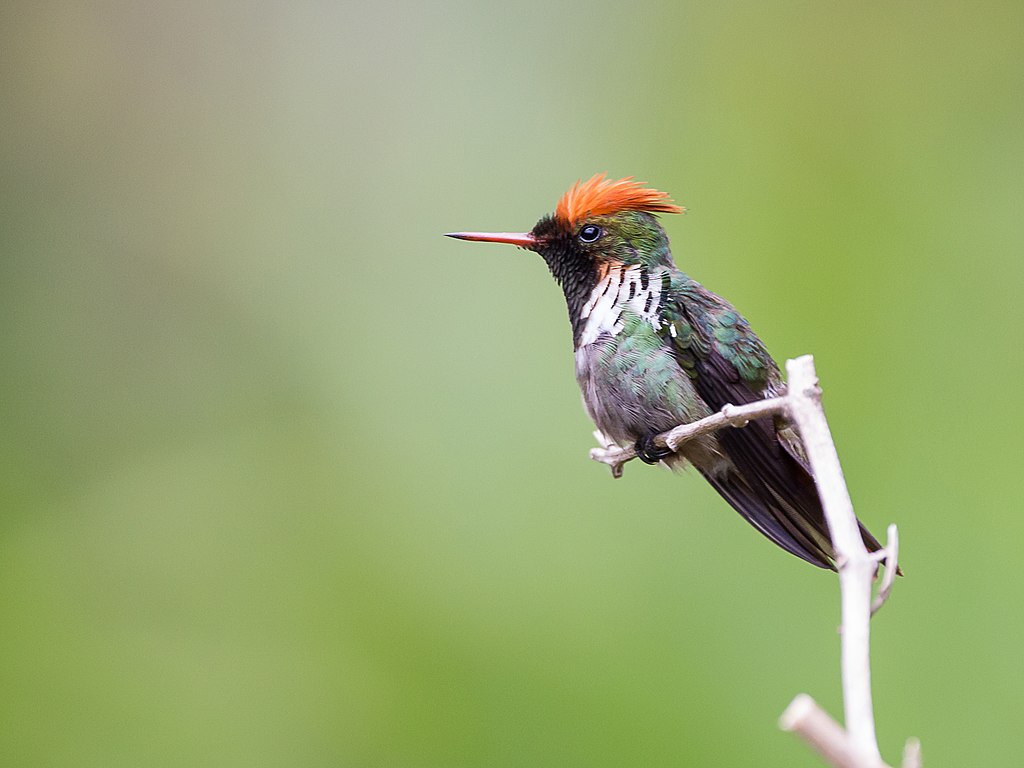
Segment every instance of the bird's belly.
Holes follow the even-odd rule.
[[[632,334],[603,335],[590,344],[582,345],[576,352],[576,375],[582,394],[585,408],[599,430],[609,438],[622,445],[630,444],[646,435],[657,434],[682,423],[688,423],[710,415],[710,411],[670,352],[652,330],[649,338],[634,338]],[[699,464],[715,463],[711,457],[719,455],[715,439],[711,437],[690,443],[682,452]]]

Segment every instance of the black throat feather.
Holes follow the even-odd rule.
[[[551,217],[545,217],[539,221],[531,233],[541,242],[536,249],[544,259],[551,273],[563,290],[573,333],[574,347],[578,345],[585,322],[582,311],[598,282],[598,271],[594,259],[577,244],[573,233]]]

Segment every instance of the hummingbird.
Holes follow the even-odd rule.
[[[649,464],[663,463],[676,470],[691,464],[744,519],[779,547],[818,567],[835,570],[834,551],[810,466],[795,428],[782,418],[753,420],[741,430],[728,428],[684,443],[677,453],[655,444],[653,437],[678,425],[705,418],[728,404],[741,405],[783,394],[782,374],[762,341],[731,304],[676,268],[667,236],[656,214],[685,212],[667,195],[629,177],[615,180],[601,172],[586,181],[577,181],[558,201],[553,214],[542,217],[528,233],[455,232],[446,236],[464,240],[511,244],[538,253],[563,291],[572,331],[576,375],[585,409],[600,432],[616,445],[633,445],[639,458]],[[868,551],[879,551],[880,544],[861,523],[861,535]]]

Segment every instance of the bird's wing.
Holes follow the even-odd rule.
[[[741,429],[721,429],[717,439],[733,467],[723,474],[704,476],[750,523],[784,549],[816,565],[832,568],[832,547],[812,476],[799,458],[799,447],[790,444],[791,434],[781,439],[772,420],[760,419]],[[777,393],[782,377],[763,343],[731,305],[685,277],[673,286],[673,300],[667,308],[663,337],[670,342],[679,365],[687,372],[700,396],[713,411],[727,404],[743,405]]]

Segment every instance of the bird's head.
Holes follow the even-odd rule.
[[[682,213],[685,209],[673,203],[667,194],[647,187],[629,177],[617,180],[608,179],[602,172],[584,182],[579,181],[559,199],[554,213],[540,219],[529,233],[487,233],[469,232],[449,233],[450,237],[466,240],[507,243],[538,252],[544,258],[555,277],[565,288],[567,281],[584,281],[616,264],[652,266],[671,263],[668,238],[653,213]]]

